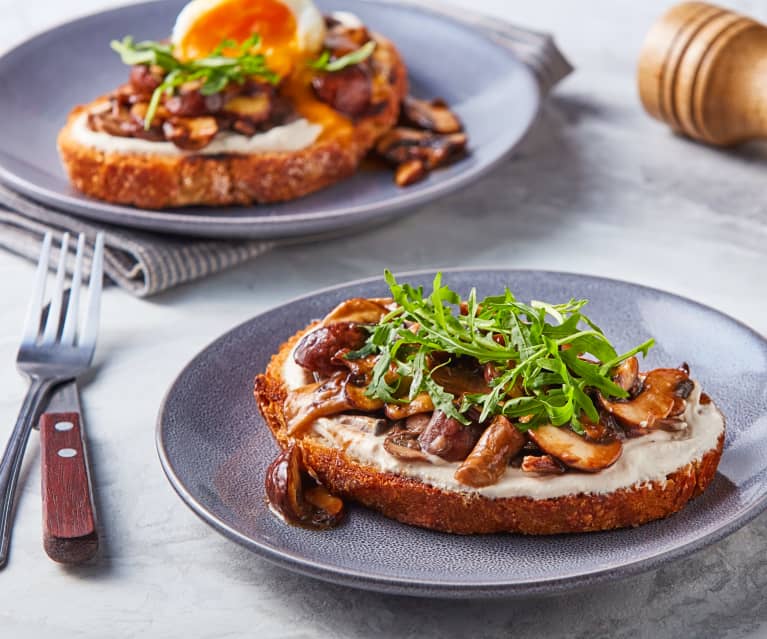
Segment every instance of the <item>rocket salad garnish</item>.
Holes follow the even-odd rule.
[[[425,295],[423,289],[400,283],[387,271],[385,276],[397,307],[372,328],[363,348],[346,355],[350,359],[377,356],[366,395],[390,403],[407,403],[425,391],[437,409],[467,425],[472,421],[467,415],[467,411],[479,412],[478,422],[499,414],[513,418],[522,431],[548,422],[557,426],[569,424],[577,432],[582,433],[581,415],[596,423],[600,418],[592,396],[596,390],[605,397],[626,398],[629,394],[612,380],[611,372],[618,364],[640,352],[645,355],[655,342],[652,338],[620,355],[597,325],[582,312],[587,300],[571,300],[561,305],[535,301],[528,303],[519,302],[508,288],[500,295],[478,299],[473,288],[466,300],[442,283],[441,273],[434,278],[432,293]],[[492,363],[497,375],[488,382],[488,393],[465,393],[458,398],[438,384],[433,375],[436,370],[462,357],[474,358],[481,365]]]

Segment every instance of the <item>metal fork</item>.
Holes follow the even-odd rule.
[[[89,368],[94,354],[98,327],[103,274],[104,237],[100,232],[96,238],[88,287],[87,309],[82,327],[78,330],[83,257],[85,249],[85,235],[79,234],[71,287],[65,311],[63,305],[70,235],[66,232],[62,239],[53,293],[44,323],[43,318],[45,294],[52,240],[48,232],[44,238],[36,273],[36,281],[32,298],[27,313],[22,340],[17,357],[17,369],[30,379],[30,386],[0,464],[0,568],[5,565],[8,555],[15,492],[24,453],[30,433],[52,388],[62,382],[76,378]]]

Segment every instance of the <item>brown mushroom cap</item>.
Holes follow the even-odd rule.
[[[350,414],[340,414],[334,417],[334,422],[342,426],[377,436],[384,434],[392,427],[393,423],[386,419],[381,417],[352,413]]]
[[[327,104],[337,111],[352,118],[360,117],[370,108],[373,97],[373,79],[370,69],[365,65],[357,64],[332,73],[322,73],[314,76],[311,81],[311,86],[317,99]]]
[[[385,412],[388,418],[394,420],[399,420],[407,418],[411,416],[426,413],[432,413],[434,409],[433,401],[427,393],[423,392],[418,394],[412,401],[404,404],[394,404],[390,403],[385,405]]]
[[[338,322],[354,322],[360,324],[375,324],[379,322],[381,318],[389,312],[382,300],[375,300],[363,298],[352,298],[341,303],[332,310],[322,321],[323,325],[327,325]]]
[[[284,405],[284,410],[287,422],[287,433],[292,436],[302,433],[318,418],[340,413],[353,408],[345,391],[345,377],[341,374],[327,380],[307,385],[288,391]]]
[[[480,438],[482,430],[478,424],[472,424],[466,425],[436,409],[426,429],[419,435],[419,442],[423,450],[433,455],[438,456],[447,461],[464,461]]]
[[[491,389],[485,380],[483,368],[478,365],[474,365],[464,360],[460,360],[457,364],[439,367],[434,369],[431,374],[432,379],[446,391],[456,396],[460,396],[463,393],[476,393],[480,394],[489,393]]]
[[[462,131],[463,127],[459,119],[449,108],[443,100],[437,99],[429,101],[417,99],[411,96],[406,96],[402,103],[402,117],[406,123],[417,127],[437,133],[446,134],[456,133]]]
[[[304,335],[294,350],[293,360],[303,368],[315,372],[324,377],[328,377],[348,368],[347,363],[339,358],[339,354],[345,353],[360,348],[365,342],[367,338],[367,332],[356,323],[348,321],[340,321],[327,325],[321,326]]]
[[[649,429],[653,429],[658,421],[666,419],[675,410],[680,411],[678,389],[686,390],[688,377],[685,371],[679,369],[659,368],[648,372],[643,381],[641,391],[632,399],[625,401],[609,401],[600,395],[600,404],[624,426],[628,428],[630,435],[641,434]]]
[[[419,432],[410,430],[403,428],[395,428],[386,438],[383,445],[385,450],[390,454],[396,458],[405,461],[428,461],[428,457],[424,454],[419,443]]]
[[[163,132],[167,140],[183,150],[194,151],[202,149],[210,143],[219,129],[216,119],[208,116],[201,117],[174,117],[163,122]]]
[[[381,157],[390,162],[397,165],[416,159],[421,160],[428,170],[445,164],[465,151],[468,143],[468,138],[464,133],[440,134],[402,127],[396,127],[381,137],[376,146],[376,151]]]
[[[596,442],[590,441],[567,428],[545,424],[527,431],[530,437],[540,449],[558,459],[569,467],[588,472],[596,472],[609,467],[618,460],[622,452],[622,443],[617,439],[606,442]]]
[[[288,523],[316,529],[324,529],[334,527],[340,522],[344,515],[343,502],[311,479],[306,470],[300,448],[293,443],[281,452],[267,469],[265,487],[270,509]],[[308,483],[310,487],[305,490],[304,486]]]
[[[240,119],[243,119],[252,124],[258,124],[265,121],[270,117],[271,111],[271,102],[270,97],[266,92],[247,96],[237,96],[228,101],[223,107],[224,113],[235,116]]]
[[[404,187],[409,186],[418,182],[426,177],[428,173],[427,168],[423,160],[415,158],[404,162],[396,166],[395,177],[395,182],[397,186]]]
[[[384,408],[384,402],[380,399],[368,397],[366,394],[367,387],[363,386],[359,386],[351,383],[347,380],[344,386],[346,397],[349,402],[354,409],[370,412],[375,412]]]
[[[630,392],[636,385],[639,380],[639,365],[636,357],[631,357],[625,360],[614,369],[613,374],[614,382],[624,390]]]

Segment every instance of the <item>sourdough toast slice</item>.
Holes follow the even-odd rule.
[[[283,377],[283,368],[294,347],[302,337],[316,327],[316,322],[289,339],[272,358],[265,373],[257,376],[255,382],[255,399],[268,426],[282,449],[294,442],[301,448],[304,459],[311,471],[331,492],[379,511],[388,517],[409,524],[451,533],[468,534],[507,532],[529,534],[551,534],[599,531],[636,526],[668,516],[682,509],[688,501],[702,493],[714,477],[722,453],[724,433],[719,436],[717,443],[700,458],[691,461],[681,460],[678,468],[661,481],[646,482],[606,493],[582,493],[542,499],[523,497],[490,498],[473,491],[446,490],[421,481],[417,478],[380,470],[351,458],[342,448],[334,446],[311,431],[298,438],[289,437],[284,407],[288,388]]]
[[[162,154],[125,152],[99,149],[82,143],[76,134],[77,124],[86,112],[104,98],[73,109],[58,137],[58,149],[65,168],[74,187],[89,196],[112,203],[125,204],[151,209],[196,205],[219,206],[277,202],[295,199],[321,189],[352,175],[378,138],[397,122],[401,102],[408,89],[407,69],[394,45],[382,36],[374,35],[377,45],[373,54],[374,82],[377,97],[375,112],[356,119],[351,124],[351,130],[322,134],[311,146],[295,151],[208,155],[194,153]]]

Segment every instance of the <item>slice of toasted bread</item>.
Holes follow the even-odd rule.
[[[312,325],[289,339],[272,358],[265,373],[255,378],[255,397],[260,410],[279,445],[284,448],[294,440],[301,447],[304,459],[318,479],[333,493],[356,501],[401,522],[447,532],[464,534],[508,532],[528,534],[548,534],[586,532],[632,527],[669,516],[683,508],[688,501],[702,493],[714,477],[723,450],[724,432],[720,435],[716,444],[700,458],[692,461],[681,460],[679,467],[662,481],[645,482],[607,493],[572,494],[553,498],[537,499],[525,497],[490,498],[476,492],[445,490],[423,482],[417,478],[381,471],[352,459],[341,449],[311,434],[292,440],[287,433],[284,405],[287,389],[282,377],[283,366],[299,339],[316,325]]]
[[[59,153],[73,186],[87,195],[110,202],[154,209],[195,205],[218,206],[286,201],[303,196],[330,185],[353,174],[376,140],[396,123],[401,101],[407,92],[407,70],[394,45],[383,37],[375,35],[377,46],[374,56],[380,110],[353,123],[351,135],[323,135],[310,146],[297,151],[215,155],[189,154],[170,155],[105,151],[81,144],[73,133],[77,121],[90,105],[79,106],[72,111],[58,137]]]

